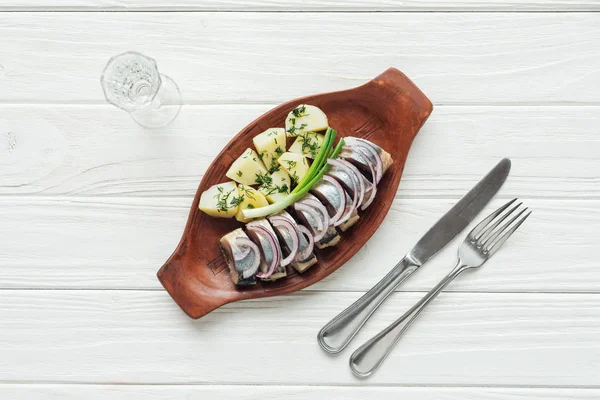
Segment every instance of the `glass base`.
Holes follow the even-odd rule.
[[[172,79],[161,73],[161,84],[159,90],[152,103],[148,106],[130,113],[133,119],[142,126],[149,128],[157,128],[164,127],[175,119],[181,109],[182,101],[180,92],[178,86]]]

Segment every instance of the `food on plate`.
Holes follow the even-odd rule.
[[[259,189],[266,197],[269,203],[273,204],[283,200],[290,194],[291,182],[290,178],[287,172],[281,168],[280,169],[268,175],[268,177],[263,177],[262,182],[259,187]]]
[[[232,281],[239,286],[252,285],[256,283],[256,276],[261,260],[261,255],[259,249],[248,237],[240,227],[224,236],[220,240],[219,244],[229,269]]]
[[[359,218],[357,211],[358,202],[347,193],[339,182],[332,176],[325,174],[320,182],[311,189],[311,193],[324,205],[329,213],[330,219],[330,223],[337,227],[339,226],[342,231],[345,231],[355,223]]]
[[[286,134],[284,128],[270,128],[254,137],[253,139],[253,143],[256,150],[265,167],[268,169],[269,173],[279,170],[279,165],[276,160],[285,152],[287,147],[286,142]]]
[[[298,135],[293,143],[290,147],[288,151],[292,153],[302,154],[311,159],[315,158],[319,152],[321,147],[324,140],[324,135],[319,133],[309,131],[303,134]]]
[[[212,217],[231,218],[237,214],[241,200],[236,182],[226,182],[220,184],[214,185],[201,194],[199,205],[199,209]]]
[[[301,104],[291,111],[286,118],[285,123],[285,128],[287,136],[294,137],[309,132],[316,132],[325,130],[329,127],[327,117],[323,111],[313,105]]]
[[[227,177],[241,184],[248,185],[254,185],[258,183],[261,176],[263,176],[268,173],[266,168],[256,152],[249,147],[240,157],[233,162],[226,174]]]
[[[339,234],[331,222],[329,215],[325,207],[316,197],[309,193],[304,198],[293,205],[294,215],[305,225],[311,229],[316,246],[321,249],[328,247],[335,246],[341,238]]]
[[[337,132],[328,126],[327,118],[322,111],[312,105],[299,105],[286,118],[286,128],[269,128],[252,139],[258,153],[249,147],[233,164],[225,175],[235,181],[214,185],[201,195],[199,208],[210,215],[218,217],[234,217],[246,225],[231,232],[221,238],[220,245],[230,271],[233,283],[239,286],[251,285],[260,281],[273,281],[287,277],[291,268],[301,274],[319,262],[313,248],[322,249],[335,246],[340,242],[344,233],[360,220],[360,213],[372,204],[377,194],[377,186],[393,161],[389,153],[371,141],[354,137],[343,137],[336,142]],[[297,137],[286,152],[286,135]],[[315,132],[325,130],[324,135]]]
[[[246,225],[246,231],[251,240],[259,247],[261,255],[259,270],[257,277],[263,280],[270,281],[279,279],[285,277],[287,274],[285,266],[282,265],[282,251],[276,234],[269,222],[265,219],[253,221]]]
[[[309,164],[306,157],[301,154],[286,152],[279,157],[278,162],[281,167],[285,170],[293,182],[297,184],[305,177],[309,169]]]
[[[246,223],[252,220],[244,217],[243,212],[244,209],[252,209],[266,206],[269,204],[264,194],[261,192],[249,186],[238,184],[239,207],[235,217],[239,222]]]
[[[313,252],[314,242],[312,234],[305,226],[298,224],[287,211],[283,211],[268,218],[282,244],[282,246],[286,251],[286,259],[282,261],[282,265],[289,262],[296,271],[303,272],[311,266],[317,263],[317,259]]]
[[[295,186],[288,196],[267,207],[263,207],[258,209],[248,210],[243,210],[245,218],[255,218],[264,217],[281,211],[288,207],[305,195],[321,178],[328,168],[327,161],[327,157],[336,158],[341,150],[344,143],[344,139],[340,139],[337,145],[333,146],[337,132],[328,127],[323,144],[317,156],[312,162],[305,176],[297,182],[291,182]]]

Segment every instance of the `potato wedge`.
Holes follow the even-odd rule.
[[[285,123],[285,127],[287,136],[294,137],[307,132],[318,132],[327,129],[328,125],[328,119],[324,112],[317,107],[311,105],[301,104],[291,111],[286,118]]]
[[[249,148],[240,156],[240,157],[233,162],[226,174],[227,177],[243,185],[253,185],[259,183],[257,176],[266,174],[267,170],[255,151]]]
[[[237,184],[234,182],[227,182],[214,185],[202,193],[199,202],[199,209],[209,215],[222,218],[230,218],[237,214],[239,208],[240,200]]]
[[[281,166],[288,174],[290,177],[292,182],[297,184],[306,174],[309,168],[309,164],[305,156],[296,153],[286,152],[278,158],[278,162]]]
[[[293,144],[289,147],[289,152],[305,155],[307,158],[314,159],[317,155],[321,147],[324,140],[324,135],[319,133],[311,132],[306,132],[306,133],[298,135]]]
[[[290,177],[284,169],[280,168],[279,170],[274,172],[269,175],[270,181],[260,186],[259,189],[266,197],[267,201],[272,204],[280,201],[288,195],[290,194],[291,181]]]
[[[254,137],[253,142],[256,150],[263,163],[270,173],[274,172],[278,167],[277,160],[282,153],[286,152],[286,136],[284,128],[271,128]]]
[[[257,208],[267,206],[269,203],[263,193],[249,186],[243,185],[238,185],[239,195],[242,199],[235,217],[237,220],[243,223],[247,223],[253,219],[248,219],[243,216],[242,210],[252,208]]]

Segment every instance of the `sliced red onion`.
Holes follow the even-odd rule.
[[[364,176],[358,169],[358,168],[348,161],[342,159],[338,160],[343,164],[350,170],[355,173],[350,177],[353,177],[355,185],[357,185],[359,191],[358,195],[358,199],[357,203],[356,208],[363,202],[366,188],[365,187],[365,180]]]
[[[249,246],[243,246],[238,249],[239,254],[234,255],[234,259],[240,261],[238,260],[242,260],[250,253],[251,249]],[[244,239],[242,238],[237,238],[240,239]],[[235,256],[237,255],[238,257]]]
[[[298,231],[306,236],[306,237],[308,241],[308,245],[306,249],[298,255],[302,258],[298,261],[301,261],[305,260],[309,257],[310,257],[313,251],[314,247],[314,241],[313,236],[309,229],[303,225],[298,225]]]
[[[354,137],[353,138],[354,140],[362,143],[368,146],[378,153],[379,151],[379,150],[378,146],[371,142],[362,138]]]
[[[373,183],[378,184],[381,179],[383,172],[382,161],[380,155],[369,145],[361,144],[363,145],[359,145],[353,146],[353,149],[357,150],[365,160],[373,172],[371,158],[366,153],[370,153],[376,164],[374,169],[375,173],[373,176]]]
[[[377,187],[375,181],[371,184],[371,188],[370,196],[366,202],[362,205],[361,210],[365,210],[373,201],[377,191]],[[372,174],[376,173],[375,172],[372,163],[368,162],[366,163],[368,164]],[[366,155],[367,154],[363,153],[361,148],[356,148],[357,151],[362,154]]]
[[[273,226],[280,228],[283,227],[287,230],[291,237],[292,245],[289,255],[281,261],[281,266],[286,266],[290,264],[294,259],[298,251],[299,247],[299,233],[295,224],[286,218],[279,216],[273,216],[269,218],[269,220]]]
[[[327,210],[324,205],[317,200],[316,200],[312,198],[306,198],[302,200],[299,202],[310,206],[316,209],[322,214],[323,218],[324,231],[326,231],[329,225],[331,224],[329,214]],[[318,240],[320,239],[316,239],[314,240]]]
[[[342,216],[345,210],[346,206],[346,194],[344,190],[338,181],[332,177],[328,175],[324,175],[322,178],[323,180],[328,182],[335,186],[336,189],[339,193],[340,198],[342,201],[336,212],[330,219],[329,223],[337,226],[337,222]]]
[[[350,219],[352,215],[358,206],[358,195],[356,191],[355,190],[353,197],[352,204],[346,207],[345,205],[344,209],[345,213],[335,224],[335,226],[339,226],[341,225]],[[354,181],[353,184],[354,186]]]
[[[239,261],[243,260],[249,253],[251,250],[254,254],[254,259],[251,267],[247,269],[242,272],[242,278],[248,278],[254,275],[258,269],[260,264],[260,251],[257,245],[249,239],[244,237],[238,237],[235,242],[241,247],[247,249],[247,251],[244,250],[243,254],[239,258],[234,255],[234,260]]]
[[[317,225],[316,231],[313,235],[314,240],[317,241],[321,240],[324,236],[328,228],[328,225],[324,223],[323,217],[319,215],[320,213],[313,207],[307,204],[300,202],[298,202],[293,205],[299,211],[305,212],[313,217]]]
[[[266,273],[259,272],[256,276],[260,278],[267,278],[273,274],[280,262],[281,258],[281,250],[275,237],[269,230],[262,226],[252,226],[247,229],[253,230],[257,234],[262,235],[268,241],[272,248],[273,258]]]

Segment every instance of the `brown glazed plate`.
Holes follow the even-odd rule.
[[[399,70],[391,68],[364,85],[353,89],[304,97],[287,102],[269,111],[251,123],[235,136],[214,160],[206,172],[197,190],[183,235],[175,251],[158,272],[158,278],[167,291],[184,312],[192,318],[199,318],[225,304],[240,300],[287,294],[304,288],[326,277],[344,264],[367,242],[383,221],[394,199],[412,141],[434,108],[428,98]],[[338,131],[338,137],[349,136],[362,137],[377,144],[392,155],[394,162],[380,181],[375,200],[367,210],[360,212],[360,219],[352,228],[341,234],[342,238],[337,246],[321,250],[314,247],[319,262],[301,274],[288,268],[288,277],[272,282],[259,282],[255,285],[241,289],[237,288],[230,279],[228,268],[218,245],[220,237],[242,225],[234,219],[213,218],[200,211],[198,205],[201,193],[212,185],[230,180],[224,176],[232,162],[247,148],[252,147],[252,138],[270,127],[284,127],[285,116],[298,104],[310,104],[321,108],[327,116],[331,127]]]

